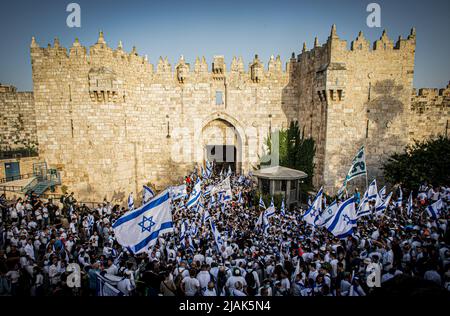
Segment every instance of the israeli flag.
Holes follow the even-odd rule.
[[[202,191],[201,190],[201,182],[197,182],[194,187],[186,206],[189,209],[196,205],[199,202]]]
[[[373,183],[369,186],[364,194],[363,198],[360,203],[358,207],[357,215],[357,219],[371,214],[371,210],[369,198],[369,194],[373,196],[373,192],[374,188],[376,191],[376,183],[372,182]]]
[[[214,194],[211,194],[211,198],[210,205],[211,207],[215,207],[216,205],[216,199]]]
[[[283,198],[282,202],[280,212],[283,217],[284,217],[286,216],[285,211],[285,202]]]
[[[186,197],[187,195],[186,185],[183,184],[183,185],[178,186],[169,188],[170,198],[174,201]]]
[[[263,227],[262,226],[263,230],[263,234],[267,236],[269,232],[270,224],[270,223],[267,216],[265,214],[262,219]],[[266,213],[265,211],[264,213]]]
[[[319,191],[312,203],[312,204],[307,211],[303,216],[303,220],[307,223],[314,226],[316,224],[314,224],[318,215],[322,212],[322,208],[323,190],[323,186]]]
[[[407,214],[410,218],[411,217],[413,209],[413,199],[412,190],[411,192],[408,199],[407,210]]]
[[[231,165],[228,166],[228,171],[227,176],[231,176],[232,174],[232,172]]]
[[[181,222],[180,233],[180,242],[185,249],[186,246],[186,238],[187,224],[185,220],[183,220],[182,224]]]
[[[244,202],[242,195],[242,191],[240,191],[239,194],[238,199],[238,203],[243,204]]]
[[[384,186],[378,193],[378,195],[381,199],[383,202],[386,198],[386,186]]]
[[[402,191],[401,187],[399,185],[398,191],[398,195],[397,199],[394,204],[396,206],[394,207],[401,208],[402,206],[402,202],[403,198]]]
[[[214,222],[211,218],[210,220],[210,224],[214,239],[216,243],[216,245],[219,251],[221,251],[222,246],[226,245],[220,233],[216,227]]]
[[[270,207],[266,209],[264,213],[265,213],[265,217],[269,218],[275,215],[276,214],[276,210],[274,206],[274,203],[273,198],[272,196]]]
[[[367,197],[368,201],[374,201],[377,199],[378,193],[376,180],[375,178],[369,186],[367,190]]]
[[[259,205],[260,208],[266,209],[264,202],[262,198],[262,196],[260,196]]]
[[[206,170],[208,174],[209,172],[209,176],[212,172],[213,168],[211,163],[207,160],[206,161]]]
[[[385,211],[388,207],[393,194],[393,192],[391,192],[386,198],[385,200],[381,202],[381,204],[375,206],[375,212],[379,215]]]
[[[202,217],[202,221],[203,225],[210,219],[211,219],[211,216],[208,210],[205,210],[203,213]]]
[[[155,195],[154,191],[149,187],[145,185],[143,187],[143,195],[142,204],[145,204],[149,202]]]
[[[206,179],[207,177],[207,175],[202,165],[201,167],[201,175],[203,179]]]
[[[124,247],[128,247],[135,254],[139,254],[155,244],[160,235],[166,233],[173,231],[173,222],[171,208],[171,202],[168,190],[165,190],[148,203],[133,211],[129,211],[117,220],[112,226],[118,243]]]
[[[440,216],[440,213],[443,207],[443,203],[442,199],[439,199],[439,200],[432,204],[427,207],[426,210],[428,214],[430,217],[431,218],[435,220],[436,219]]]
[[[354,196],[342,203],[336,213],[326,226],[327,230],[332,233],[336,237],[342,239],[353,234],[353,228],[356,221],[356,214]]]
[[[134,202],[133,195],[131,192],[128,198],[128,209],[131,210],[129,211],[134,210]]]
[[[322,227],[328,224],[330,220],[334,217],[337,212],[339,208],[336,200],[328,206],[317,219],[315,223],[316,226],[321,227]]]

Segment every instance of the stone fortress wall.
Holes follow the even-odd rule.
[[[263,143],[269,132],[286,127],[292,120],[298,120],[306,135],[312,136],[317,143],[315,186],[324,185],[327,192],[332,193],[339,187],[349,168],[353,157],[360,146],[366,145],[369,177],[381,177],[380,163],[388,155],[400,151],[414,139],[445,134],[449,115],[449,87],[440,91],[428,89],[417,94],[413,89],[414,61],[416,37],[414,28],[406,39],[401,38],[394,44],[386,32],[371,46],[361,32],[349,48],[346,41],[340,39],[334,25],[327,41],[321,46],[317,40],[310,51],[305,45],[298,57],[294,54],[284,67],[279,57],[271,57],[266,67],[256,55],[246,71],[242,58],[234,57],[228,70],[224,56],[215,56],[210,67],[204,58],[197,58],[193,66],[181,57],[173,67],[166,58],[160,58],[154,67],[146,57],[139,56],[135,48],[129,53],[124,51],[120,42],[115,50],[108,45],[102,33],[89,51],[76,40],[70,49],[61,47],[58,40],[44,49],[33,39],[31,45],[36,133],[41,159],[60,170],[64,184],[83,198],[98,200],[102,198],[124,201],[130,192],[139,193],[143,184],[150,182],[160,189],[178,180],[195,165],[204,162],[204,145],[231,144],[238,148],[238,170],[247,172],[256,166],[263,153]],[[234,135],[221,135],[229,126],[234,128]]]
[[[17,92],[15,87],[0,84],[0,150],[7,151],[33,147],[37,147],[37,139],[36,120],[33,95],[33,92]]]

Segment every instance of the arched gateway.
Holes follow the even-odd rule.
[[[204,121],[201,137],[201,144],[203,151],[203,159],[200,163],[207,161],[205,160],[215,161],[216,166],[220,169],[228,170],[228,166],[231,166],[232,171],[235,172],[240,173],[246,170],[244,163],[245,159],[245,149],[246,147],[244,130],[239,126],[238,122],[229,116],[223,113],[217,113]]]

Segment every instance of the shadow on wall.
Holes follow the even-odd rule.
[[[383,174],[380,168],[385,159],[395,151],[407,145],[402,142],[401,132],[407,127],[400,126],[400,130],[393,130],[392,126],[398,126],[403,114],[405,106],[401,100],[401,96],[406,92],[403,85],[396,84],[394,80],[383,80],[375,83],[372,90],[373,98],[366,103],[367,115],[367,119],[369,123],[369,127],[367,135],[367,141],[366,158],[368,165],[370,178],[377,177],[383,178]]]
[[[339,170],[331,170],[332,174],[335,178],[341,184],[351,166],[352,160],[357,151],[361,146],[365,145],[366,149],[366,159],[369,183],[376,177],[378,185],[383,184],[384,180],[383,173],[381,169],[382,164],[387,157],[393,153],[391,148],[400,148],[404,146],[401,139],[398,134],[393,133],[392,126],[400,119],[404,109],[404,104],[400,100],[401,96],[406,92],[403,85],[396,84],[394,80],[389,79],[376,82],[372,87],[370,100],[365,103],[365,115],[366,119],[359,124],[364,124],[364,128],[357,127],[357,129],[363,133],[350,139],[345,139],[346,143],[342,144],[341,148],[347,148],[345,151],[338,150],[329,154],[337,161],[336,165],[340,166]],[[364,176],[353,180],[348,185],[348,192],[353,192],[356,187],[361,190],[366,187],[366,180]],[[355,126],[354,122],[348,122],[348,126]],[[367,121],[370,127],[367,130]],[[347,125],[345,121],[343,126]]]

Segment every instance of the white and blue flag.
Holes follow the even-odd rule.
[[[311,225],[316,225],[314,224],[315,222],[317,217],[322,211],[322,210],[323,188],[324,187],[322,187],[314,199],[311,205],[304,215],[303,216],[303,220],[307,223]]]
[[[286,216],[285,211],[285,202],[283,198],[280,211],[281,216],[285,217]]]
[[[339,208],[336,200],[332,203],[318,216],[316,222],[315,220],[315,225],[319,227],[322,227],[328,224],[329,222],[334,216],[338,210],[338,208]]]
[[[402,206],[403,195],[401,187],[399,185],[398,191],[398,195],[396,200],[394,204],[396,208],[401,208]]]
[[[192,191],[186,206],[189,209],[197,205],[197,204],[200,200],[201,195],[202,193],[201,186],[201,182],[197,182],[194,187]]]
[[[353,234],[353,228],[356,222],[356,214],[354,197],[351,198],[342,203],[339,207],[336,213],[333,217],[325,227],[336,237],[342,239]]]
[[[134,210],[134,204],[133,193],[129,193],[131,194],[129,195],[127,205],[128,203],[128,209],[131,210],[129,211]]]
[[[170,187],[169,190],[170,194],[170,198],[174,201],[183,198],[187,196],[187,192],[186,185],[184,184],[179,186],[174,187]]]
[[[216,227],[214,222],[211,218],[210,221],[211,230],[213,234],[216,245],[219,251],[221,251],[222,246],[225,246],[225,243],[220,233]]]
[[[429,216],[433,219],[437,219],[440,215],[440,213],[443,207],[443,203],[442,199],[439,199],[439,200],[432,204],[427,207],[426,210]]]
[[[208,210],[206,209],[205,209],[202,215],[202,222],[204,226],[205,224],[211,217],[211,216]]]
[[[260,196],[259,205],[260,208],[266,209],[264,202],[262,198],[262,196]]]
[[[112,225],[118,243],[124,247],[126,247],[135,254],[143,252],[155,244],[160,235],[166,233],[173,231],[173,223],[171,207],[171,203],[168,190],[165,190],[153,199],[147,204],[142,206],[136,210],[127,212]]]
[[[237,202],[241,204],[245,203],[244,202],[242,195],[242,191],[239,192],[238,201]]]
[[[410,218],[411,217],[413,209],[413,199],[412,190],[411,192],[408,199],[407,210],[407,214]]]
[[[265,217],[269,218],[275,215],[276,214],[276,210],[274,204],[273,198],[272,196],[270,207],[266,209],[264,213],[265,215]]]
[[[367,190],[367,195],[368,201],[374,201],[377,199],[378,193],[376,180],[375,178],[369,186]]]
[[[149,202],[155,195],[154,191],[149,187],[145,185],[143,187],[143,193],[142,204],[145,204]]]
[[[388,207],[393,194],[393,192],[391,192],[387,197],[378,204],[379,199],[378,201],[377,199],[377,203],[375,207],[375,212],[379,215],[383,213]]]
[[[384,186],[378,193],[378,195],[381,199],[383,202],[386,198],[386,186]]]

